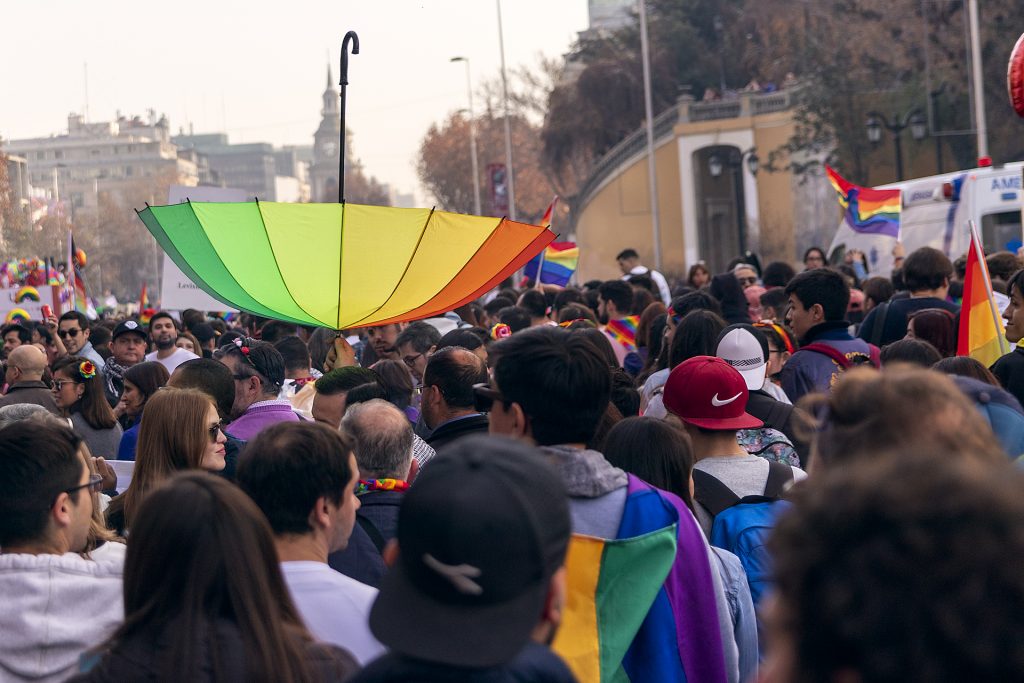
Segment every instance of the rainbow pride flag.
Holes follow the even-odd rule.
[[[524,277],[529,280],[536,281],[538,268],[540,268],[540,283],[566,286],[577,268],[579,257],[579,250],[575,242],[552,242],[543,253],[543,260],[540,254],[528,262],[524,268]]]
[[[658,681],[686,681],[690,683],[724,683],[726,676],[711,572],[703,536],[692,515],[679,498],[658,490],[630,474],[626,502],[616,540],[573,535],[566,560],[568,593],[563,620],[552,647],[564,659],[579,681],[591,683]]]
[[[636,335],[639,316],[627,316],[626,318],[614,320],[610,320],[605,327],[606,332],[617,342],[627,349],[627,352],[634,352],[637,350],[636,343]]]
[[[988,367],[1009,351],[1002,318],[996,306],[986,261],[981,255],[982,250],[975,224],[971,221],[971,246],[968,252],[958,335],[957,355],[972,357]]]
[[[79,258],[79,254],[85,254],[76,247],[74,240],[73,235],[69,230],[69,247],[70,253],[68,271],[68,283],[73,293],[73,304],[74,310],[84,313],[88,312],[90,307],[85,280],[82,271],[83,264]]]
[[[857,186],[844,179],[832,167],[826,166],[826,170],[829,180],[837,193],[840,205],[844,210],[844,220],[851,229],[858,233],[887,235],[898,239],[900,230],[901,193],[900,189],[890,190],[879,190]]]

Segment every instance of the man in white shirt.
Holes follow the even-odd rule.
[[[168,311],[160,311],[153,315],[149,324],[149,336],[157,350],[144,356],[146,361],[155,361],[160,363],[171,373],[183,362],[197,358],[197,355],[186,350],[176,347],[178,332],[175,320]]]
[[[327,563],[329,553],[345,548],[353,529],[359,502],[355,495],[358,471],[350,438],[324,424],[309,422],[283,422],[266,428],[250,441],[240,458],[237,473],[238,483],[263,511],[272,527],[283,574],[299,613],[315,638],[345,648],[363,665],[384,653],[384,648],[370,633],[367,617],[379,591],[332,570]]]
[[[657,271],[649,269],[640,264],[639,255],[633,248],[627,248],[619,253],[616,258],[619,267],[623,274],[622,279],[628,281],[632,275],[648,275],[657,287],[661,299],[667,307],[671,302],[671,292],[664,275]]]

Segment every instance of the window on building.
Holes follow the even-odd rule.
[[[63,159],[64,157],[64,152],[61,150],[56,150],[54,153],[54,158],[59,159]]]
[[[126,166],[125,169],[125,177],[129,177],[133,175],[133,167],[131,166]]]

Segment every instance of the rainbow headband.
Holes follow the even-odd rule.
[[[796,352],[790,337],[782,327],[775,323],[769,322],[759,322],[754,324],[754,328],[770,328],[774,330],[784,342],[787,352],[791,354],[791,355]]]

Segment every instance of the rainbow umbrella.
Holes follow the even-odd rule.
[[[516,271],[554,239],[554,234],[542,227],[495,218],[470,216],[426,209],[406,209],[348,204],[296,204],[265,202],[225,203],[190,202],[176,205],[147,207],[138,215],[176,265],[203,290],[232,307],[259,315],[303,324],[341,329],[432,317],[472,301]]]
[[[499,218],[471,216],[427,209],[411,209],[358,205],[344,202],[344,183],[339,183],[339,203],[301,204],[266,202],[218,203],[190,202],[165,206],[149,206],[137,214],[175,264],[204,291],[232,307],[266,317],[337,329],[384,324],[433,317],[474,300],[522,267],[556,237],[548,228]],[[353,53],[358,54],[358,38],[350,31],[343,42],[341,65],[341,156],[344,160],[344,120],[348,46],[354,41]]]

